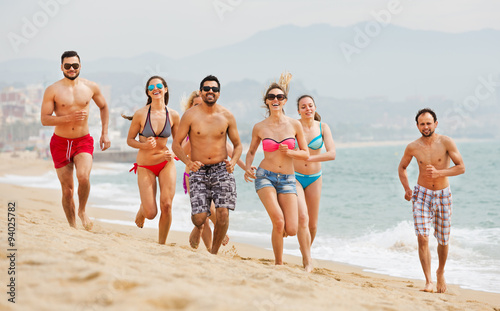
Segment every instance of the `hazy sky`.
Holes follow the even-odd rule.
[[[260,31],[288,24],[303,26],[320,23],[336,26],[349,26],[359,22],[373,20],[375,12],[387,11],[391,8],[398,13],[390,15],[390,23],[414,29],[435,30],[447,32],[461,32],[489,28],[500,30],[500,1],[488,0],[382,0],[311,1],[299,0],[202,0],[180,1],[150,0],[139,1],[115,0],[39,0],[7,1],[0,1],[0,62],[17,58],[31,58],[58,59],[64,50],[77,50],[81,56],[87,60],[116,56],[127,58],[149,51],[157,52],[173,58],[178,58],[212,48],[226,45],[241,41]]]

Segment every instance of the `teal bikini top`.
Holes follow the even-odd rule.
[[[321,148],[322,148],[323,144],[324,144],[323,139],[321,125],[321,121],[320,123],[320,134],[314,138],[309,142],[308,147],[313,150],[317,150]]]

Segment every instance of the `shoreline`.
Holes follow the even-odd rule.
[[[38,308],[37,297],[47,298],[47,304],[42,303],[39,309],[48,309],[53,304],[70,308],[81,305],[100,306],[112,305],[117,308],[127,309],[125,302],[134,300],[132,293],[138,294],[146,292],[140,286],[145,286],[153,293],[148,293],[146,303],[155,306],[173,306],[171,301],[187,306],[218,310],[235,306],[250,310],[269,305],[308,308],[329,309],[333,306],[341,310],[360,309],[372,310],[385,309],[389,300],[396,310],[413,304],[416,310],[432,305],[440,309],[451,308],[477,310],[489,310],[500,307],[500,294],[459,288],[459,285],[449,284],[447,294],[430,294],[419,292],[425,281],[394,277],[365,271],[361,267],[330,261],[314,259],[315,271],[309,275],[303,271],[300,257],[284,254],[284,267],[274,267],[272,251],[255,246],[232,241],[215,256],[208,254],[201,243],[197,250],[192,250],[188,243],[188,232],[170,231],[166,246],[157,244],[157,229],[111,224],[96,220],[92,232],[85,231],[78,220],[78,230],[68,227],[60,201],[60,190],[33,188],[1,183],[2,207],[10,200],[16,201],[18,206],[18,227],[20,260],[17,264],[22,277],[18,288],[19,293],[30,293],[33,298],[23,298],[33,308]],[[41,175],[53,169],[51,161],[30,159],[30,166],[22,165],[24,158],[3,159],[1,166],[2,175]],[[224,288],[225,294],[210,290],[210,294],[224,302],[228,293],[233,296],[228,302],[210,305],[189,293],[192,286],[214,286],[218,289],[217,281],[229,283],[231,288]],[[88,215],[96,219],[121,219],[130,221],[128,213],[95,207],[89,200]],[[111,288],[108,296],[89,300],[85,293],[100,297],[97,288]],[[206,273],[211,277],[200,277],[200,265],[208,267]],[[167,292],[160,287],[170,287],[169,300],[159,298]],[[161,276],[164,269],[175,279],[172,286],[170,279]],[[1,217],[2,223],[1,234],[6,235],[5,217]],[[0,262],[3,272],[6,268],[6,253]],[[0,306],[10,309],[6,298],[0,301]],[[39,287],[38,282],[46,284],[53,289]],[[137,263],[141,268],[138,275],[134,275]],[[153,279],[153,285],[145,284],[148,279]],[[120,267],[128,271],[120,276]],[[77,293],[83,290],[85,297],[79,297]],[[28,280],[27,275],[34,275],[34,280]],[[65,292],[69,295],[58,294],[58,290]],[[135,264],[127,263],[130,257]],[[230,273],[232,278],[225,277],[226,273]],[[244,280],[239,279],[240,274],[245,276]],[[263,301],[255,297],[267,297]]]

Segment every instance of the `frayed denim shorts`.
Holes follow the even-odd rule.
[[[284,193],[292,193],[297,194],[296,187],[296,181],[295,174],[285,174],[277,173],[266,170],[259,167],[256,172],[255,187],[256,191],[257,191],[265,187],[275,187],[277,194]]]

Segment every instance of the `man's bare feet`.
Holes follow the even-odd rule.
[[[437,293],[445,293],[447,289],[446,280],[445,282],[444,274],[444,270],[440,272],[439,268],[436,272],[437,278],[437,283],[436,287]]]
[[[142,213],[142,203],[139,210],[137,213],[136,217],[135,222],[138,228],[143,228],[145,220],[145,218]]]
[[[426,283],[426,284],[423,290],[422,288],[420,291],[432,293],[434,290],[434,285],[431,281],[430,283]]]
[[[222,245],[225,246],[229,243],[229,236],[226,234],[222,242]]]
[[[201,236],[201,232],[199,228],[195,226],[192,231],[189,237],[189,242],[191,247],[195,249],[197,249],[199,245]]]
[[[93,222],[90,219],[86,214],[85,212],[78,212],[79,216],[82,222],[83,227],[88,231],[92,230],[93,226]]]

